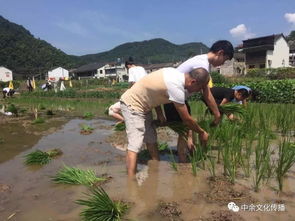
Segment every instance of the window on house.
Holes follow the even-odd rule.
[[[283,68],[285,65],[285,60],[283,58],[282,63]]]
[[[272,62],[271,60],[266,61],[268,62],[268,68],[271,68]]]
[[[251,69],[255,68],[255,65],[250,65],[248,66],[250,70]]]
[[[100,74],[104,73],[102,72],[104,71],[100,70]]]

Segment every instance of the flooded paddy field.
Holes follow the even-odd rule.
[[[75,203],[76,200],[85,198],[84,194],[89,192],[88,188],[82,185],[76,185],[54,184],[51,179],[64,165],[84,169],[93,169],[98,176],[104,175],[110,178],[101,185],[111,198],[115,200],[122,200],[130,203],[130,207],[123,220],[138,220],[142,221],[159,220],[204,220],[208,221],[219,220],[274,220],[295,220],[295,169],[294,164],[284,178],[284,187],[282,192],[278,191],[278,185],[273,177],[267,182],[261,184],[258,192],[253,191],[253,177],[246,177],[241,169],[237,173],[233,185],[223,173],[223,163],[216,163],[216,176],[212,177],[207,164],[205,169],[201,167],[197,169],[196,177],[193,175],[191,163],[177,164],[177,170],[173,169],[171,154],[167,152],[163,153],[159,162],[146,159],[141,161],[136,182],[127,179],[125,164],[126,132],[114,132],[113,127],[115,122],[97,117],[91,120],[87,120],[70,115],[63,112],[57,112],[54,116],[46,118],[46,124],[31,124],[32,119],[25,117],[11,117],[1,116],[0,171],[0,220],[43,221],[51,220],[68,221],[81,220],[80,213],[84,207]],[[24,164],[24,155],[38,149],[44,151],[58,147],[64,154],[51,160],[48,164],[41,166],[28,166]],[[159,142],[167,142],[172,149],[176,151],[177,135],[169,129],[161,128],[158,132]],[[81,127],[85,123],[93,128],[92,133],[86,135],[81,134]],[[238,213],[228,209],[229,202],[234,202],[240,209]],[[278,142],[274,139],[271,145],[275,146]],[[176,162],[178,155],[174,155]]]

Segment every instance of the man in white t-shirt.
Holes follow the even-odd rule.
[[[130,87],[136,82],[137,82],[143,77],[147,75],[147,74],[144,68],[140,66],[135,65],[134,62],[129,60],[125,62],[125,66],[128,70],[129,76],[128,81],[130,85]]]
[[[164,68],[145,76],[124,93],[121,97],[121,110],[125,120],[128,143],[126,161],[128,174],[130,178],[135,175],[137,166],[137,155],[144,141],[151,155],[152,160],[159,160],[159,155],[157,145],[157,136],[155,128],[152,122],[152,109],[155,108],[159,122],[165,122],[166,120],[164,116],[160,105],[172,102],[173,103],[183,122],[192,130],[199,134],[199,138],[202,143],[206,143],[208,139],[208,133],[199,126],[190,115],[185,104],[186,96],[186,91],[190,93],[196,92],[202,90],[209,83],[209,72],[202,68],[195,69],[188,73],[183,74],[183,73],[174,68]]]
[[[214,43],[209,50],[207,54],[198,55],[191,58],[181,64],[176,68],[183,73],[187,73],[196,68],[205,68],[209,73],[210,69],[210,65],[216,67],[224,64],[225,60],[231,60],[233,56],[234,50],[232,45],[229,41],[221,40]],[[221,121],[221,115],[218,108],[214,98],[210,90],[210,85],[208,84],[203,90],[203,96],[205,101],[209,108],[212,112],[215,118],[212,124],[216,125]],[[183,147],[187,146],[191,151],[194,146],[191,131],[188,137],[188,142],[180,136],[178,139],[178,143],[177,147],[178,147],[179,156],[184,156],[183,158],[179,157],[179,162],[185,162],[185,158],[186,154],[185,155],[186,148]],[[165,104],[164,107],[166,117],[169,121],[170,116],[172,121],[177,121],[181,120],[177,113],[177,112],[172,104]]]

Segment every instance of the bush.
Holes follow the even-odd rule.
[[[273,68],[265,69],[267,68],[261,69],[256,68],[248,70],[246,77],[265,77],[268,79],[274,80],[279,79],[284,79],[295,78],[295,68],[291,67],[287,67],[283,68]]]
[[[226,83],[227,81],[227,80],[224,76],[217,72],[212,72],[210,73],[213,83],[213,85],[217,83]]]

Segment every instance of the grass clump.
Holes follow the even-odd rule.
[[[25,164],[30,165],[36,164],[37,165],[44,165],[50,162],[51,159],[57,156],[62,154],[62,151],[58,149],[54,149],[46,152],[40,151],[42,150],[37,150],[33,152],[26,155],[25,156]]]
[[[100,187],[95,187],[97,188],[91,189],[90,188],[91,194],[84,194],[89,197],[87,198],[89,199],[82,200],[80,199],[76,201],[77,204],[82,205],[87,207],[80,214],[80,215],[84,221],[117,221],[121,220],[122,216],[126,213],[129,207],[127,204],[121,201],[113,201],[104,190]]]
[[[38,118],[40,117],[36,118],[36,119],[32,121],[32,124],[41,124],[45,122],[45,119],[43,118]]]
[[[106,179],[107,178],[97,177],[96,176],[94,170],[89,170],[91,169],[85,170],[84,170],[77,168],[64,166],[64,168],[58,171],[58,173],[52,179],[55,183],[62,184],[72,184],[76,185],[83,184],[81,185],[91,186],[97,182],[105,181]]]
[[[93,118],[94,116],[95,115],[91,112],[85,112],[83,116],[83,118],[89,120]]]
[[[85,124],[84,123],[81,127],[81,129],[80,133],[83,134],[88,134],[93,133],[91,132],[95,129],[90,126]]]

